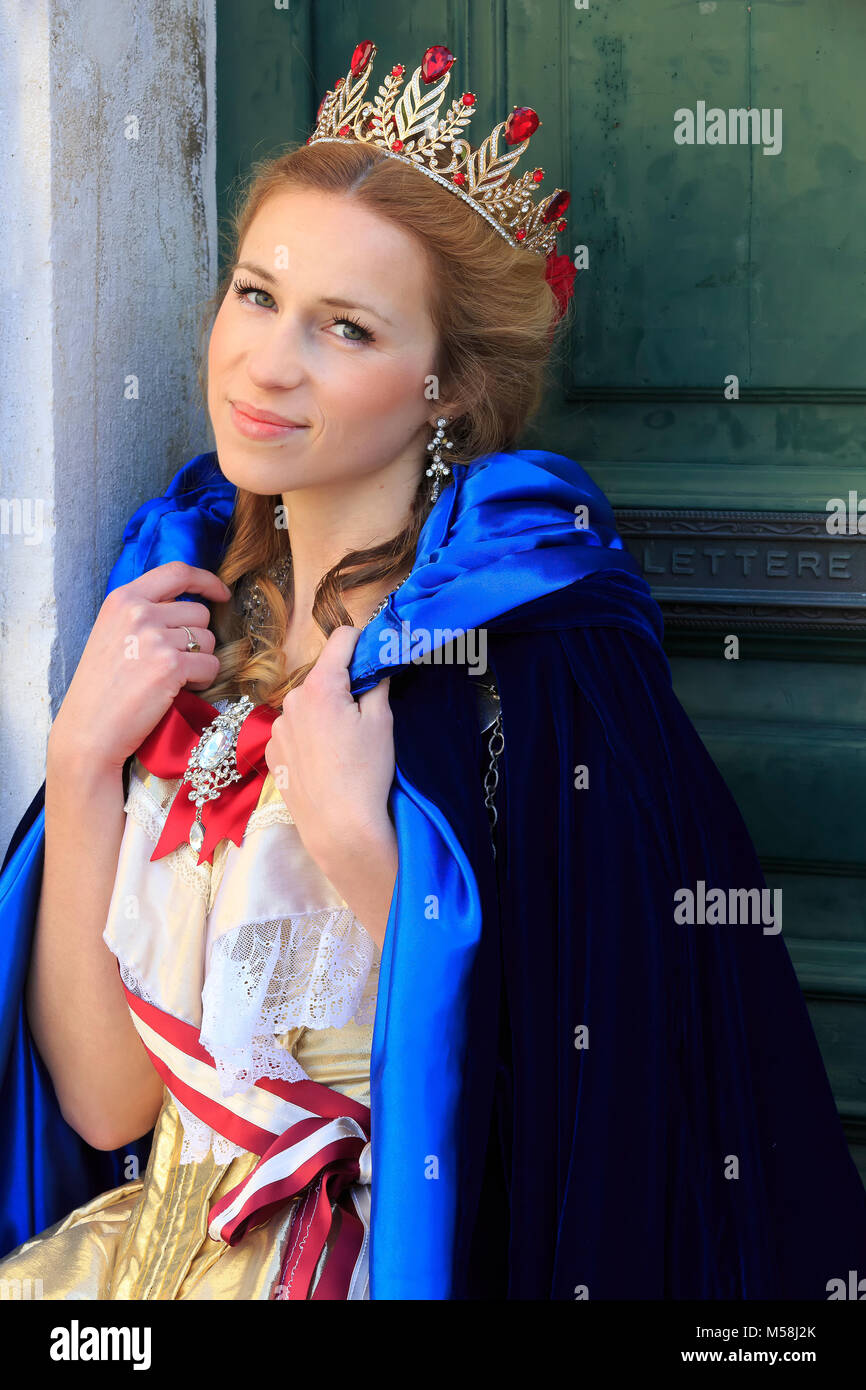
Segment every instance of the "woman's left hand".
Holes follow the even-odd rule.
[[[287,694],[265,749],[265,759],[308,852],[377,941],[384,937],[384,922],[371,920],[386,913],[396,871],[396,835],[388,811],[388,799],[394,775],[395,761],[388,677],[356,701],[350,692],[348,668],[361,629],[343,625],[334,630],[302,685]]]

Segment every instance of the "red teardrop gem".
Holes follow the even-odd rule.
[[[511,146],[522,142],[536,131],[540,123],[539,118],[535,111],[530,108],[519,107],[514,110],[505,122],[504,135],[507,144]]]
[[[548,223],[561,216],[567,209],[570,204],[570,193],[560,190],[553,198],[543,214],[542,222]]]
[[[423,57],[421,67],[422,80],[428,85],[442,77],[451,68],[456,58],[445,45],[438,45],[428,48]]]
[[[357,78],[364,70],[367,66],[372,56],[374,45],[372,41],[367,40],[359,43],[354,50],[351,61],[350,67],[352,76]]]

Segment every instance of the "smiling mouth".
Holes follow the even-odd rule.
[[[230,410],[233,423],[240,433],[248,438],[265,439],[289,436],[309,427],[297,422],[292,422],[266,412],[252,414],[246,413],[253,407],[244,408],[243,404],[230,402]]]
[[[229,402],[238,410],[250,418],[257,420],[261,422],[287,426],[304,427],[304,423],[294,421],[275,413],[262,409],[257,408],[242,400]]]

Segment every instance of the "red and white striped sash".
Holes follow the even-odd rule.
[[[206,1125],[260,1158],[250,1174],[210,1208],[209,1235],[234,1246],[247,1231],[262,1225],[291,1198],[298,1197],[275,1299],[346,1299],[355,1285],[369,1241],[370,1109],[321,1083],[262,1078],[246,1092],[220,1097],[215,1061],[199,1042],[199,1030],[139,998],[123,984],[132,1019],[155,1068],[174,1097]],[[339,1208],[338,1231],[318,1282],[310,1294],[315,1272],[334,1223],[333,1203]]]

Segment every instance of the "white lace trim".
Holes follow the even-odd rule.
[[[180,1117],[183,1129],[183,1138],[179,1163],[183,1165],[200,1162],[212,1154],[215,1163],[224,1164],[245,1154],[245,1150],[205,1124],[173,1096],[173,1101]]]
[[[167,810],[148,790],[139,776],[134,771],[130,778],[129,789],[124,810],[132,816],[153,841],[157,841],[167,817]]]
[[[214,1058],[223,1094],[248,1088],[263,1076],[299,1079],[288,1071],[301,1066],[274,1038],[293,1028],[340,1028],[353,1021],[361,1026],[374,1023],[379,951],[369,934],[346,907],[337,907],[264,922],[244,923],[221,936],[213,946],[202,993],[201,1043]]]
[[[118,957],[120,975],[124,983],[132,993],[147,1003],[161,1009],[163,1005],[149,993],[142,980],[132,970],[122,958]]]
[[[278,823],[291,825],[295,823],[285,803],[281,802],[271,802],[256,808],[251,814],[246,826],[245,834],[249,834],[253,831]]]
[[[172,790],[167,805],[162,805],[148,790],[138,776],[134,775],[130,778],[129,791],[124,809],[148,836],[155,845],[159,840],[175,795],[181,784],[180,778],[164,785]],[[166,866],[207,901],[209,896],[212,868],[209,863],[197,864],[197,853],[187,844],[181,844],[163,858]]]

